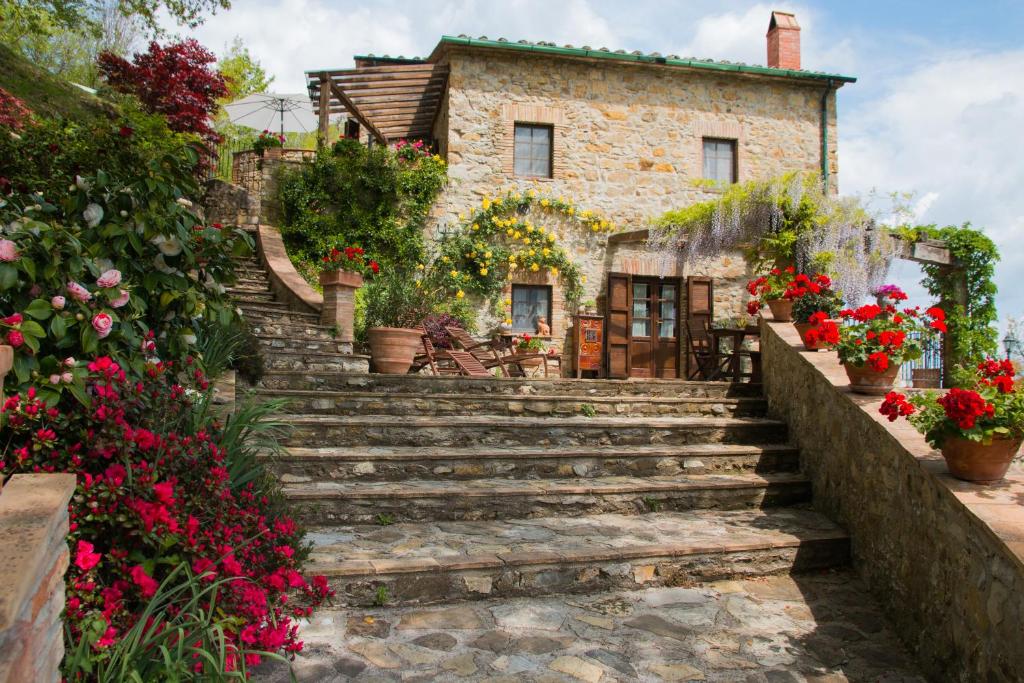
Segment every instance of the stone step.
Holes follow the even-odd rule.
[[[319,324],[319,322],[292,324],[262,317],[257,318],[245,316],[254,334],[271,338],[275,337],[299,339],[313,339],[326,341],[334,339],[330,328]],[[309,386],[316,386],[314,383]]]
[[[797,509],[665,512],[636,515],[601,514],[574,518],[550,517],[496,521],[414,523],[313,529],[307,538],[314,543],[308,570],[327,576],[342,605],[367,605],[379,600],[382,586],[390,604],[423,604],[490,597],[598,592],[610,589],[636,589],[799,572],[843,565],[849,562],[849,539],[844,531],[819,513]]]
[[[262,307],[266,304],[274,304],[275,309],[279,303],[276,299],[276,295],[269,291],[239,293],[236,291],[230,293],[231,298],[239,306],[254,304]]]
[[[727,510],[791,505],[808,502],[811,493],[810,482],[799,474],[789,473],[763,474],[734,474],[680,475],[647,477],[605,477],[590,479],[537,479],[533,480],[479,479],[464,481],[407,480],[400,482],[315,482],[284,485],[284,492],[297,514],[309,524],[373,524],[382,518],[397,521],[505,519],[556,516],[575,517],[599,513],[638,514],[646,512],[710,509]]]
[[[226,291],[230,295],[239,295],[246,296],[260,294],[272,294],[269,285],[264,285],[238,282],[234,286],[228,287]]]
[[[266,367],[276,370],[302,370],[308,372],[325,372],[364,373],[369,371],[369,357],[364,355],[336,353],[321,353],[310,351],[264,348],[262,354]]]
[[[617,449],[605,448],[574,448],[542,449],[526,447],[453,449],[449,448],[370,447],[354,448],[289,448],[286,456],[274,459],[270,465],[285,484],[320,481],[402,481],[407,479],[436,480],[463,480],[483,478],[527,479],[576,477],[582,479],[616,476],[650,476],[683,474],[792,472],[799,469],[799,451],[792,446],[778,444],[751,446],[723,444],[699,444],[675,447],[646,446]]]
[[[781,421],[759,418],[704,417],[512,417],[477,415],[442,418],[418,416],[364,415],[354,416],[314,415],[297,415],[288,419],[294,430],[288,438],[288,446],[439,446],[458,447],[481,446],[529,446],[533,447],[590,446],[618,447],[644,445],[663,445],[670,446],[715,443],[778,443],[786,440],[786,425]]]
[[[451,376],[366,374],[362,375],[332,375],[316,376],[299,373],[283,373],[273,377],[264,387],[280,389],[371,392],[378,395],[419,394],[438,394],[476,396],[480,395],[500,397],[515,396],[547,396],[551,395],[582,397],[620,396],[717,398],[762,398],[761,386],[757,384],[722,382],[695,382],[679,380],[619,380],[548,378],[478,378]]]
[[[728,398],[633,396],[604,396],[582,397],[567,395],[506,395],[419,393],[384,394],[361,391],[312,391],[286,390],[261,390],[267,398],[286,398],[290,401],[286,411],[295,413],[351,415],[368,414],[411,415],[436,415],[569,416],[575,415],[630,416],[688,415],[760,417],[766,413],[767,403],[764,398]]]
[[[346,352],[339,341],[325,333],[321,335],[301,335],[293,336],[279,335],[257,334],[257,338],[260,345],[266,348],[280,351],[299,352],[329,353],[333,354]],[[286,396],[283,391],[280,396]]]
[[[273,315],[293,313],[289,303],[275,300],[274,301],[272,295],[270,299],[264,300],[255,300],[247,298],[236,298],[237,304],[247,316],[258,315],[270,316]],[[319,315],[314,313],[303,314],[319,318]]]
[[[261,276],[245,275],[236,272],[236,286],[250,287],[265,288],[269,288],[270,282],[266,275]]]

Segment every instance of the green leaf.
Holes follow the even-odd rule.
[[[16,354],[14,360],[13,367],[16,377],[21,384],[27,383],[31,378],[31,372],[37,368],[37,362],[35,357],[24,354]]]
[[[36,280],[36,267],[34,262],[29,258],[22,258],[19,262],[21,267],[31,280]]]
[[[24,313],[38,320],[46,320],[52,315],[53,311],[52,305],[48,301],[41,299],[35,299],[24,309]]]
[[[37,338],[29,335],[24,335],[24,344],[36,355],[39,351],[39,342]]]
[[[77,382],[67,385],[67,387],[71,394],[84,406],[89,406],[90,400],[86,393],[82,384]]]
[[[94,329],[88,325],[82,325],[81,337],[82,349],[85,354],[94,354],[98,349],[98,345],[99,339]]]
[[[9,264],[5,263],[0,265],[0,289],[9,289],[15,286],[18,280],[17,268]]]
[[[26,320],[21,323],[20,329],[27,339],[30,337],[40,338],[45,337],[45,332],[41,325],[33,321]]]
[[[64,317],[59,315],[54,317],[50,324],[50,329],[51,333],[55,339],[60,340],[64,338],[67,332],[67,326]]]

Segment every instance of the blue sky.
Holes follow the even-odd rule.
[[[235,0],[234,7],[210,20],[192,33],[216,52],[238,34],[276,78],[275,91],[301,92],[303,70],[351,65],[351,55],[362,53],[420,55],[429,53],[442,33],[535,40],[764,63],[766,26],[772,9],[793,10],[802,26],[803,67],[858,76],[859,82],[842,88],[839,103],[840,191],[846,194],[913,192],[916,221],[945,225],[969,221],[984,228],[1001,248],[1003,259],[997,270],[1000,316],[1024,317],[1024,289],[1016,280],[1024,270],[1024,164],[1021,130],[1024,114],[1024,2],[1009,0],[942,2],[935,0],[813,0],[772,2],[716,0],[607,2],[596,0],[457,0],[453,2],[346,0]],[[915,283],[921,277],[914,265],[897,262],[891,278],[908,288],[919,303],[928,303]]]

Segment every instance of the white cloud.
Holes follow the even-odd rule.
[[[1000,52],[951,54],[903,73],[882,85],[878,95],[863,101],[843,116],[840,125],[840,181],[843,192],[861,193],[876,187],[883,191],[915,192],[919,199],[913,209],[918,223],[959,224],[970,221],[977,227],[984,227],[1004,255],[996,273],[1000,292],[997,303],[1003,315],[1020,315],[1024,310],[1024,294],[1013,276],[1024,268],[1024,253],[1019,244],[1024,232],[1024,162],[1019,151],[1020,127],[1024,114],[1024,50]],[[909,272],[914,277],[913,269],[900,268],[897,274]]]

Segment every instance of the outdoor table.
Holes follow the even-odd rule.
[[[759,337],[759,329],[753,325],[745,327],[713,327],[709,331],[713,339],[714,351],[719,353],[722,339],[732,339],[732,349],[729,360],[729,373],[734,381],[738,382],[742,377],[741,366],[742,344],[746,336]]]

